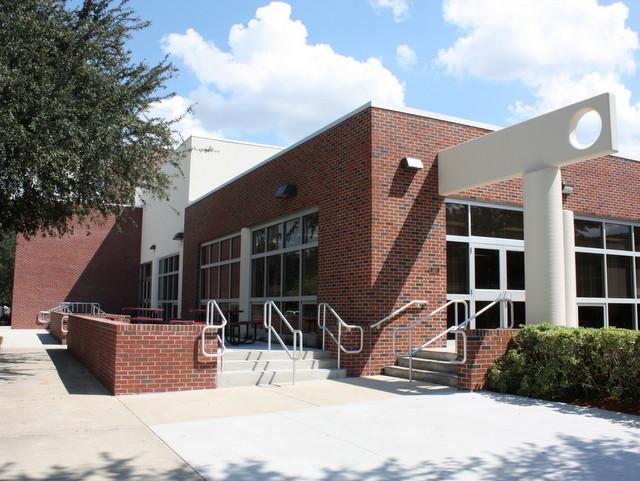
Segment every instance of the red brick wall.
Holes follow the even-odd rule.
[[[506,353],[512,338],[517,331],[514,329],[478,329],[478,330],[467,330],[467,359],[465,364],[459,365],[458,370],[458,388],[469,390],[480,390],[486,387],[488,371],[498,359]],[[463,351],[462,342],[462,337],[458,336],[457,346],[458,356],[462,357]]]
[[[69,318],[68,348],[75,357],[86,365],[101,383],[115,395],[216,388],[217,361],[201,355],[201,325],[135,325],[109,320],[71,314]],[[207,352],[214,352],[217,346],[216,339],[212,336],[207,339]]]
[[[132,209],[120,219],[109,218],[102,224],[91,224],[90,235],[85,227],[76,225],[73,233],[62,238],[37,236],[28,240],[18,235],[16,248],[12,313],[12,328],[37,328],[42,326],[36,322],[38,312],[55,306],[62,301],[87,301],[99,302],[104,310],[118,313],[123,306],[137,305],[137,285],[140,250],[140,230],[142,218],[142,209]]]
[[[63,332],[62,327],[67,328],[67,318],[68,314],[59,312],[51,312],[50,317],[49,330],[51,335],[57,339],[61,344],[66,344],[66,332]]]

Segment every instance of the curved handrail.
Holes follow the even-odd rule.
[[[335,311],[328,303],[320,303],[318,306],[318,315],[317,320],[318,326],[322,331],[322,349],[325,350],[325,333],[328,333],[331,338],[338,346],[338,359],[337,357],[338,368],[340,368],[341,351],[347,354],[356,354],[362,352],[364,341],[364,329],[360,326],[346,323]],[[341,340],[343,327],[348,330],[357,329],[360,333],[360,341],[358,349],[348,349],[343,346]],[[326,314],[327,308],[337,321],[338,325],[338,339],[334,336],[330,329],[326,328]],[[320,322],[322,316],[322,325]]]
[[[424,306],[428,304],[428,302],[423,300],[412,300],[399,308],[384,318],[370,325],[370,329],[378,329],[381,325],[395,317],[401,313],[405,311],[414,305],[420,305]]]
[[[292,360],[293,365],[292,372],[292,384],[295,385],[296,369],[296,361],[302,358],[303,348],[303,336],[302,331],[298,329],[294,329],[273,301],[267,301],[264,305],[264,318],[263,323],[268,335],[268,349],[271,350],[271,345],[272,333],[276,338],[284,350]],[[272,313],[274,308],[282,323],[291,331],[293,338],[293,354],[288,348],[272,324]]]
[[[215,300],[211,300],[207,302],[206,317],[206,323],[201,332],[201,351],[204,356],[210,358],[220,358],[220,371],[222,371],[223,366],[222,361],[222,357],[226,351],[226,348],[224,338],[224,331],[227,324],[227,320],[224,314]],[[218,347],[215,353],[211,353],[207,352],[205,346],[206,342],[206,332],[209,330],[215,330],[218,343]],[[218,313],[221,319],[221,324],[214,324],[214,317],[216,312]]]

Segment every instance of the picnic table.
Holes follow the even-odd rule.
[[[148,323],[153,324],[160,323],[164,323],[163,314],[165,309],[161,308],[154,308],[132,307],[126,307],[122,309],[125,312],[131,312],[130,323],[133,324],[144,324]]]

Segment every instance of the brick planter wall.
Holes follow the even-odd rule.
[[[63,323],[65,328],[67,327],[67,323],[65,318],[69,315],[68,314],[59,312],[50,312],[50,321],[49,328],[50,334],[58,340],[62,344],[66,344],[66,334],[68,333],[62,331]]]
[[[514,329],[477,329],[467,331],[467,359],[466,363],[458,367],[458,388],[475,391],[483,389],[486,387],[488,371],[499,358],[503,356],[506,352],[513,336],[518,331]],[[457,345],[458,354],[461,358],[463,352],[462,343],[462,339],[459,335]]]
[[[67,340],[69,351],[89,369],[103,385],[115,395],[205,389],[216,388],[217,361],[201,355],[201,342],[200,337],[202,326],[196,325],[134,325],[123,322],[71,314],[69,318],[69,329]],[[207,352],[214,352],[218,343],[212,335],[207,341]]]

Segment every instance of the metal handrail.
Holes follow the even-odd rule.
[[[303,350],[303,336],[302,331],[298,329],[294,329],[273,301],[267,301],[264,305],[264,326],[268,334],[268,350],[271,350],[272,340],[272,334],[274,335],[284,350],[292,360],[292,384],[295,385],[296,369],[296,361],[301,359]],[[272,313],[274,308],[282,323],[292,332],[293,338],[293,354],[288,348],[272,324]],[[299,346],[298,343],[298,337],[299,339]]]
[[[41,311],[38,313],[37,320],[38,323],[45,325],[50,323],[50,312],[60,312],[69,313],[71,312],[68,307],[68,303],[63,302],[56,306],[50,309]]]
[[[511,319],[506,328],[512,328],[514,324],[514,308],[511,293],[502,291],[497,298],[468,318],[468,307],[465,300],[455,300],[449,301],[431,313],[425,318],[415,322],[410,326],[399,327],[394,329],[393,334],[393,344],[394,354],[400,355],[395,346],[396,342],[396,331],[403,330],[409,330],[409,350],[408,354],[409,362],[409,381],[413,381],[413,371],[412,360],[414,355],[418,352],[442,337],[451,333],[462,336],[463,340],[463,354],[461,359],[457,359],[453,361],[437,361],[443,364],[462,364],[466,363],[467,357],[467,336],[465,330],[470,324],[472,320],[483,314],[498,303],[506,302],[510,305]],[[412,338],[412,332],[415,327],[452,304],[456,304],[456,320],[457,318],[457,304],[464,303],[465,307],[465,321],[457,325],[452,326],[435,336],[416,348],[413,347]]]
[[[428,302],[423,300],[412,300],[382,319],[370,325],[370,329],[376,329],[386,322],[390,320],[414,305],[420,305],[424,306],[428,304]]]
[[[223,356],[226,351],[224,331],[227,324],[227,320],[224,314],[215,300],[210,300],[207,302],[206,315],[206,323],[201,332],[201,351],[204,356],[210,358],[220,358],[219,371],[223,372]],[[218,343],[217,349],[215,353],[211,353],[207,352],[205,347],[206,341],[206,332],[209,330],[215,330]],[[214,324],[214,318],[216,311],[222,320],[220,324]]]
[[[335,311],[328,303],[320,303],[318,306],[318,315],[317,320],[318,326],[322,331],[322,349],[325,350],[325,332],[328,333],[331,338],[338,346],[337,359],[338,368],[340,368],[341,352],[348,354],[357,354],[363,351],[364,337],[364,330],[361,326],[349,324],[342,320],[340,316]],[[343,346],[341,337],[343,327],[348,330],[356,329],[360,331],[360,344],[358,349],[348,349]],[[326,314],[327,308],[337,321],[338,325],[338,337],[336,338],[331,331],[331,330],[326,327]],[[322,324],[320,323],[321,317],[321,311],[322,313]]]

